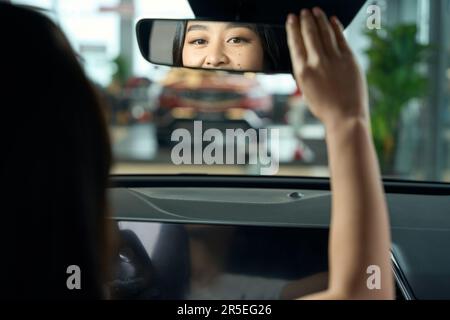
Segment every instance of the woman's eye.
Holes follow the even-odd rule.
[[[189,42],[189,44],[199,45],[203,45],[207,43],[207,41],[203,39],[196,39],[194,40]]]
[[[229,43],[236,44],[248,43],[248,40],[241,37],[233,37],[228,40]]]

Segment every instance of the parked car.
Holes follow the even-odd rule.
[[[266,92],[253,75],[242,76],[195,70],[172,69],[162,83],[162,88],[155,114],[155,120],[157,131],[157,139],[160,144],[165,145],[169,143],[171,134],[176,128],[186,128],[192,131],[194,120],[202,120],[204,129],[211,127],[223,129],[230,128],[261,128],[270,123],[273,110],[272,96]]]

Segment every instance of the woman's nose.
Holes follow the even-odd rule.
[[[224,53],[220,46],[216,46],[215,48],[210,48],[212,49],[207,55],[205,59],[205,66],[203,67],[210,68],[216,68],[221,66],[226,65],[230,62],[228,58]]]

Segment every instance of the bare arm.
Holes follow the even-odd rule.
[[[297,280],[289,282],[283,289],[280,296],[281,300],[290,300],[309,295],[321,290],[326,290],[328,287],[328,272],[322,272]]]
[[[312,12],[308,10],[302,11],[300,18],[290,14],[286,25],[295,78],[302,90],[312,112],[325,126],[331,178],[332,200],[332,216],[330,228],[329,263],[329,282],[327,291],[305,297],[309,299],[391,299],[395,296],[390,264],[390,237],[387,207],[381,181],[380,172],[370,132],[367,91],[365,80],[343,35],[343,29],[337,18],[333,18],[330,23],[323,12],[316,7]],[[381,273],[381,289],[370,290],[367,286],[367,268],[372,265],[379,266]]]

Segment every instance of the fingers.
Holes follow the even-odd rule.
[[[347,53],[351,52],[351,50],[344,36],[343,31],[344,29],[342,24],[337,17],[333,16],[331,19],[331,25],[335,36],[336,42],[340,52],[343,53]]]
[[[320,38],[320,34],[314,17],[309,10],[302,10],[300,20],[302,36],[303,36],[306,52],[308,57],[308,61],[313,63],[320,60],[321,56],[324,54],[324,50],[322,42]]]
[[[329,56],[337,55],[339,52],[336,39],[335,34],[328,20],[328,18],[320,8],[316,7],[312,10],[315,17],[319,32],[321,36],[321,39],[325,53]]]
[[[286,29],[289,48],[294,70],[297,74],[302,71],[305,65],[309,63],[314,64],[326,57],[331,57],[345,53],[351,53],[351,50],[343,34],[343,26],[336,17],[331,17],[331,24],[324,12],[318,8],[314,8],[312,12],[309,10],[302,10],[300,14],[300,18],[293,14],[289,14],[286,24]]]
[[[307,58],[307,54],[302,35],[301,28],[299,20],[297,16],[293,14],[289,14],[287,20],[286,24],[286,28],[288,43],[291,59],[295,73],[299,72],[303,67],[306,62]]]

